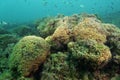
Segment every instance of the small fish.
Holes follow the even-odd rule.
[[[86,7],[82,4],[79,6],[82,8]]]
[[[0,25],[7,25],[8,23],[4,21],[0,21]]]
[[[48,2],[45,1],[43,4],[45,6],[47,6]]]

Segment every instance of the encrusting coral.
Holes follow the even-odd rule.
[[[47,56],[48,56],[49,52],[49,45],[43,38],[34,36],[27,36],[23,38],[15,45],[15,46],[11,55],[10,56],[9,62],[9,66],[11,70],[11,72],[12,70],[14,74],[15,73],[14,70],[17,70],[17,74],[18,73],[23,76],[28,77],[33,76],[34,73],[37,69],[38,71],[38,69],[40,65],[41,64],[45,61]]]

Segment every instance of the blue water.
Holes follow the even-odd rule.
[[[58,14],[70,15],[78,13],[84,13],[82,12],[89,13],[97,14],[103,17],[104,18],[106,18],[106,16],[111,17],[112,14],[113,16],[114,19],[114,14],[112,13],[117,13],[118,16],[120,13],[120,0],[0,0],[0,21],[5,21],[11,23],[21,23],[26,22],[33,21],[39,18],[41,18],[47,16],[54,16]],[[107,15],[111,14],[110,16]]]

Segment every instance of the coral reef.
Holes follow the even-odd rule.
[[[104,23],[100,21],[98,17],[92,14],[74,14],[76,15],[69,16],[59,15],[56,17],[49,17],[43,18],[37,21],[33,24],[35,29],[32,28],[28,26],[22,26],[16,29],[14,29],[19,36],[15,36],[15,35],[1,29],[0,42],[0,54],[1,52],[0,59],[0,80],[6,80],[4,79],[13,80],[115,80],[120,78],[120,29],[114,25],[112,24]],[[35,34],[38,30],[39,34]]]
[[[33,76],[34,73],[37,69],[38,71],[38,69],[40,65],[41,64],[45,61],[47,56],[49,53],[49,46],[46,41],[42,38],[34,36],[27,36],[23,38],[22,38],[15,46],[11,55],[10,56],[9,62],[10,70],[14,71],[13,72],[13,74],[17,74],[16,73],[26,77],[30,77]]]

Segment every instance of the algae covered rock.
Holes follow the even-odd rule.
[[[1,50],[0,53],[0,73],[2,73],[7,70],[9,69],[8,64],[9,56],[12,52],[13,48],[15,44],[8,44],[7,48],[4,49],[6,50]]]
[[[107,41],[106,38],[107,30],[103,28],[105,27],[103,26],[101,21],[97,19],[98,18],[92,15],[91,16],[89,15],[85,15],[81,17],[80,15],[73,15],[75,16],[65,17],[58,22],[59,25],[51,36],[52,36],[52,41],[60,47],[58,48],[61,48],[66,45],[70,42],[72,41],[76,42],[80,40],[86,40],[90,39],[95,40],[100,43],[105,43]]]
[[[110,48],[113,58],[114,62],[117,62],[115,63],[120,64],[120,29],[118,28],[114,25],[108,24],[104,24],[104,26],[108,33],[107,36],[107,40],[106,45]]]
[[[118,74],[116,74],[115,77],[114,77],[110,80],[120,80],[120,75]]]
[[[9,66],[11,70],[13,73],[14,74],[18,74],[23,76],[28,77],[32,76],[38,69],[41,64],[45,61],[47,56],[49,53],[49,45],[43,38],[34,36],[27,36],[23,38],[15,45],[15,46],[11,55],[10,56],[9,62]]]
[[[57,45],[57,48],[62,48],[60,49],[64,48],[65,50],[65,47],[68,43],[69,42],[74,40],[73,30],[74,26],[76,26],[79,21],[79,19],[78,17],[77,19],[78,15],[73,15],[75,16],[69,17],[67,16],[62,18],[61,20],[60,18],[58,24],[57,22],[58,26],[54,32],[51,36],[51,39],[54,43],[55,44]]]
[[[59,44],[61,43],[66,44],[70,41],[70,32],[68,28],[67,27],[63,27],[61,26],[57,28],[52,36],[53,41],[54,41]]]
[[[120,34],[120,28],[112,24],[107,24],[109,23],[106,24],[104,23],[102,24],[105,29],[107,32],[107,36],[113,35],[116,34]]]
[[[5,71],[1,74],[0,75],[0,80],[13,80],[12,77],[11,73],[9,72],[11,71]]]
[[[10,32],[2,28],[0,28],[0,34],[6,34],[10,33]]]
[[[35,80],[32,78],[26,78],[23,76],[17,79],[18,80]]]
[[[83,39],[83,40],[92,39],[98,41],[96,42],[105,43],[106,41],[106,31],[103,26],[101,22],[102,21],[100,21],[95,17],[85,17],[78,25],[74,27],[73,32],[74,35],[76,40]]]
[[[0,48],[4,50],[5,50],[5,47],[6,49],[8,45],[14,43],[15,43],[19,40],[18,39],[16,35],[8,34],[2,34],[4,35],[0,35]]]
[[[109,40],[105,43],[110,47],[112,53],[114,54],[112,55],[118,54],[116,55],[120,55],[120,32],[119,34],[115,34],[108,36],[107,40],[108,39]]]
[[[79,80],[77,78],[78,74],[73,64],[69,63],[69,58],[68,60],[69,56],[68,58],[68,53],[58,52],[59,53],[54,53],[50,55],[50,56],[45,63],[44,66],[42,74],[41,80]]]
[[[48,18],[44,18],[36,23],[38,26],[37,25],[37,29],[39,32],[40,36],[45,37],[50,36],[52,33],[53,35],[53,33],[55,30],[57,26],[57,24],[59,20],[55,18],[49,17]]]
[[[0,69],[1,75],[4,75],[3,79],[7,79],[9,76],[11,80],[103,80],[117,79],[115,75],[120,73],[120,29],[115,27],[115,25],[103,23],[94,15],[85,14],[79,15],[81,14],[74,14],[76,15],[69,16],[65,16],[49,17],[43,18],[37,22],[35,23],[34,28],[24,25],[20,27],[15,29],[16,32],[19,37],[23,37],[14,47],[14,45],[10,47],[9,44],[14,44],[16,41],[16,35],[14,39],[14,36],[10,34],[5,34],[7,32],[2,32],[4,35],[0,35],[0,52],[5,55],[4,56],[0,56]],[[31,34],[43,36],[43,38],[35,36],[25,36],[28,35],[33,35]],[[10,73],[4,73],[8,68],[12,72]],[[36,32],[37,31],[33,29],[38,29],[39,34],[35,34]],[[11,48],[13,48],[13,51],[11,52]],[[7,63],[8,59],[9,57],[9,63],[8,61]],[[5,67],[5,66],[9,66],[10,67]],[[0,79],[2,79],[1,77],[0,75]],[[11,78],[12,75],[12,79]]]
[[[47,40],[51,45],[51,52],[53,49],[53,52],[64,51],[68,52],[70,56],[68,56],[69,58],[71,55],[71,62],[72,60],[74,65],[75,64],[74,68],[78,70],[80,75],[78,76],[80,77],[76,79],[82,79],[83,76],[83,78],[84,80],[88,79],[89,75],[92,74],[92,79],[102,79],[102,77],[107,76],[104,78],[108,79],[112,78],[108,76],[110,76],[110,72],[104,72],[106,71],[102,70],[101,69],[102,69],[107,66],[112,66],[109,68],[114,69],[114,65],[110,65],[113,61],[117,63],[116,66],[117,70],[118,69],[118,65],[120,62],[120,55],[119,57],[120,47],[119,41],[120,31],[118,27],[117,29],[115,25],[102,23],[95,15],[90,15],[84,14],[86,15],[78,15],[63,17],[57,22],[57,26],[53,34],[46,38],[46,42]],[[41,78],[44,79],[54,79],[55,78],[50,76],[54,76],[58,78],[57,74],[56,76],[51,70],[52,73],[49,73],[49,71],[45,71],[43,69],[44,77]],[[94,73],[94,71],[97,72],[97,69],[99,73],[100,74],[93,75],[92,72]],[[82,73],[82,68],[83,70],[83,75],[82,77],[80,76]],[[95,77],[97,75],[101,75],[99,78]],[[52,60],[53,59],[49,60],[52,62],[55,62],[50,60]],[[100,73],[103,71],[104,74]],[[70,61],[68,60],[67,62],[69,63]],[[114,71],[112,69],[111,72]],[[76,74],[78,73],[76,72],[75,72]],[[44,67],[46,68],[45,65]],[[49,70],[51,69],[46,69]],[[47,62],[49,63],[49,61]],[[116,70],[115,68],[115,72]]]
[[[61,26],[57,28],[54,33],[51,37],[51,40],[55,45],[52,46],[59,50],[61,49],[62,50],[63,49],[64,50],[67,44],[67,43],[71,41],[71,34],[69,28],[63,26],[62,28]]]
[[[71,53],[72,53],[73,58],[77,59],[79,63],[79,64],[84,65],[87,69],[88,67],[86,66],[89,66],[89,68],[94,69],[103,67],[107,62],[108,64],[108,62],[111,58],[111,53],[108,47],[103,44],[99,43],[95,42],[97,41],[89,40],[82,40],[78,42],[72,42],[68,43],[68,48],[69,48]]]
[[[111,51],[113,56],[113,60],[115,63],[120,64],[120,41],[117,41],[115,40],[114,42],[111,41],[110,43],[113,44],[112,46],[110,45],[111,48]],[[116,41],[116,42],[115,41]]]
[[[0,56],[0,74],[1,74],[6,70],[8,69],[8,58],[2,56],[1,58]]]
[[[60,26],[66,26],[70,28],[76,26],[74,25],[78,25],[76,24],[80,21],[80,17],[79,19],[78,15],[74,15],[70,17],[69,16],[65,16],[64,18],[64,16],[60,17],[61,16],[53,17],[43,18],[43,19],[37,22],[37,24],[39,24],[37,27],[37,28],[39,32],[42,37],[46,37],[52,35],[56,29]]]

